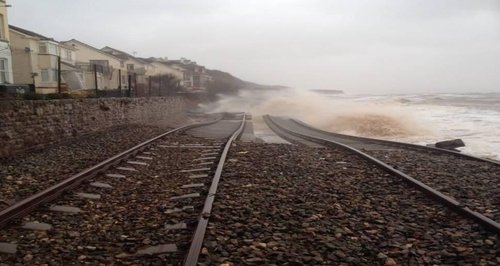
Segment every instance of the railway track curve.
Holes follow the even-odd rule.
[[[436,182],[429,182],[434,177],[422,178],[422,175],[407,174],[405,170],[398,166],[399,164],[393,160],[389,162],[383,156],[384,152],[392,152],[397,145],[405,146],[396,142],[378,141],[371,139],[361,138],[332,133],[316,129],[295,120],[273,117],[268,115],[263,118],[269,126],[279,135],[293,143],[300,143],[306,140],[306,145],[311,142],[325,146],[334,145],[355,153],[382,168],[386,171],[401,178],[415,187],[424,192],[436,200],[463,216],[472,219],[486,228],[498,234],[500,233],[500,225],[497,221],[498,215],[498,198],[497,187],[493,187],[486,185],[481,189],[488,192],[481,203],[476,205],[468,204],[472,201],[467,201],[467,204],[460,200],[460,191],[451,189],[446,194],[435,188]],[[471,160],[487,164],[496,171],[500,170],[497,166],[496,162],[488,160],[484,161],[479,158],[467,156],[458,155],[452,152],[452,156],[458,156],[467,158],[467,160]],[[419,150],[425,150],[434,153],[450,154],[450,152],[437,149],[427,149],[418,147]],[[492,177],[492,184],[498,186],[498,178],[496,175]],[[476,210],[486,210],[490,211],[488,216]],[[445,184],[441,184],[441,188],[450,182],[456,182],[452,180]],[[413,150],[417,145],[409,145]],[[487,206],[481,205],[485,201]],[[441,176],[440,179],[445,179],[446,177]],[[416,161],[411,161],[412,165]]]

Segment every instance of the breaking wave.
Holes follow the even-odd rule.
[[[243,91],[237,96],[225,97],[219,102],[210,106],[202,106],[207,111],[250,111],[254,116],[254,127],[256,135],[266,130],[266,126],[259,116],[266,114],[294,117],[319,128],[329,131],[354,135],[410,142],[424,145],[447,139],[462,138],[467,145],[462,150],[467,153],[500,160],[500,139],[497,134],[500,130],[500,93],[480,94],[434,94],[359,96],[337,95],[330,97],[309,92],[286,90],[277,92],[267,92]]]
[[[301,91],[287,90],[278,92],[268,92],[257,95],[249,91],[243,91],[237,96],[224,97],[216,106],[211,106],[211,111],[249,111],[255,116],[261,116],[267,114],[281,116],[293,117],[325,130],[362,136],[385,138],[394,137],[407,137],[430,133],[423,124],[410,113],[401,108],[401,103],[397,102],[374,103],[358,102],[347,99],[329,97],[315,93]],[[255,124],[261,120],[254,120]]]

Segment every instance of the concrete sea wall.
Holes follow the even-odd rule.
[[[130,124],[139,124],[165,126],[174,124],[184,119],[187,106],[185,99],[181,97],[174,96],[170,97],[134,98],[72,99],[37,101],[0,101],[0,157],[12,155],[30,149],[37,148],[93,132],[102,131],[112,127]]]

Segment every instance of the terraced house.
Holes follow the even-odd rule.
[[[83,42],[72,38],[71,40],[62,42],[66,45],[72,47],[75,49],[78,60],[76,64],[79,69],[84,72],[85,89],[113,90],[111,89],[122,89],[126,88],[126,75],[125,62],[121,59],[115,56]]]
[[[75,48],[58,42],[53,39],[37,33],[11,25],[10,24],[9,29],[13,57],[13,76],[15,83],[22,84],[34,84],[37,93],[52,93],[83,89],[84,88],[83,75],[81,71],[75,67],[76,59]],[[58,81],[61,77],[61,82]]]
[[[131,83],[135,86],[136,84],[140,84],[143,91],[144,87],[147,82],[148,82],[146,76],[151,76],[154,72],[153,67],[147,62],[143,60],[129,54],[123,51],[106,46],[100,50],[116,57],[118,57],[121,61],[121,67],[126,67],[126,71],[122,74],[122,86],[124,89],[128,89],[128,76],[131,75]]]

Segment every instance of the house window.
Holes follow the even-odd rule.
[[[66,58],[68,61],[72,61],[72,52],[69,50],[65,50],[66,54]]]
[[[48,53],[55,55],[58,55],[58,47],[55,45],[51,43],[48,43]]]
[[[41,77],[42,81],[46,82],[50,80],[49,71],[48,69],[42,69],[41,72]]]
[[[3,83],[8,82],[8,73],[7,69],[8,64],[8,60],[4,58],[0,58],[0,83]]]
[[[43,82],[50,82],[57,81],[58,79],[58,74],[57,69],[42,69],[41,72],[41,77]]]
[[[47,44],[45,43],[40,43],[39,46],[39,53],[44,54],[46,54],[48,50],[47,49]]]
[[[57,69],[51,69],[53,80],[54,81],[58,81],[58,73]]]
[[[127,64],[127,70],[132,71],[134,70],[134,64]]]
[[[4,17],[1,13],[0,15],[0,39],[5,39],[4,26],[5,25],[4,21]]]
[[[58,55],[58,46],[52,43],[46,42],[42,42],[40,43],[39,44],[39,53],[44,54],[49,54]]]

